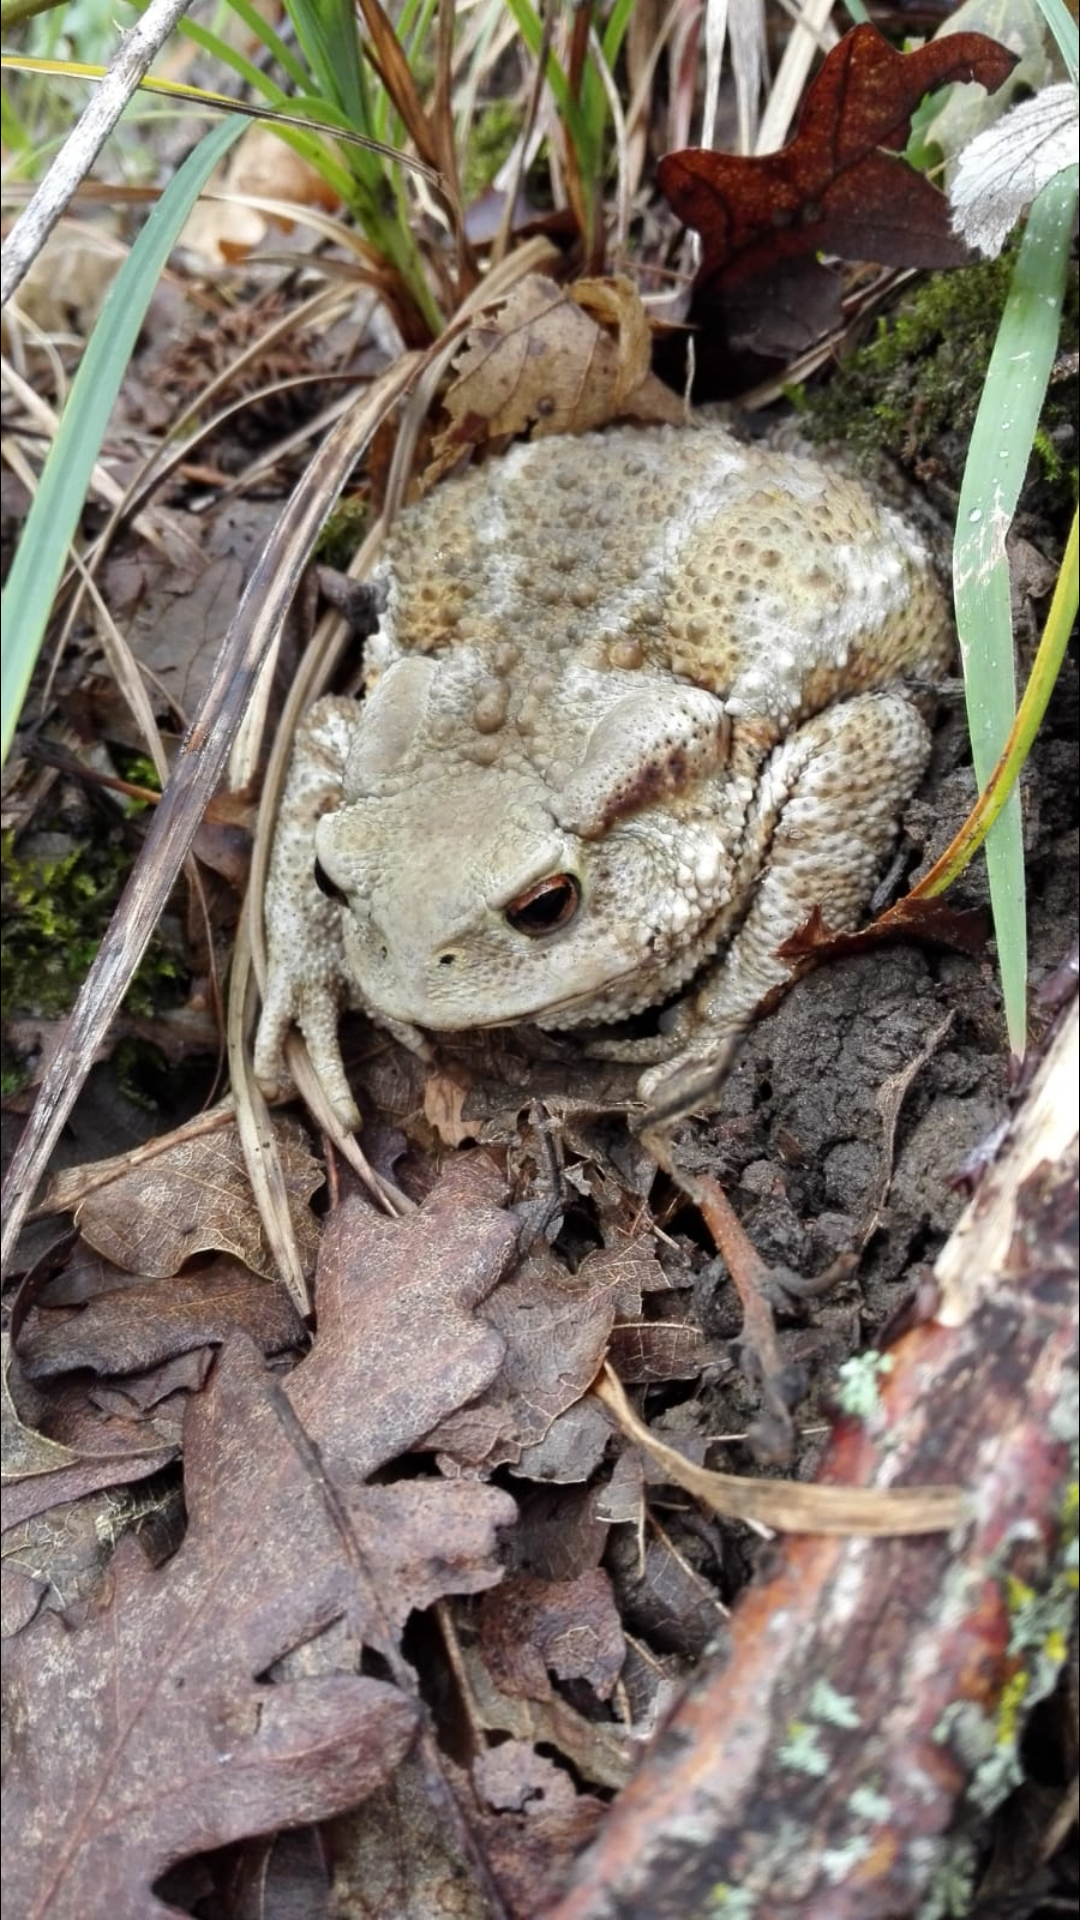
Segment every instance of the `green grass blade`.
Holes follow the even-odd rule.
[[[237,15],[253,36],[258,38],[276,61],[283,72],[288,74],[302,92],[309,86],[309,77],[294,51],[263,16],[251,0],[228,0],[230,10]]]
[[[1071,168],[1048,183],[1034,203],[1022,241],[972,435],[961,491],[953,563],[957,618],[975,771],[980,788],[985,787],[1008,737],[1015,713],[1015,683],[1006,539],[1023,481],[1058,340],[1077,190],[1077,168]],[[1015,791],[988,835],[986,853],[1008,1031],[1012,1050],[1022,1054],[1026,1031],[1026,937],[1024,879],[1019,795]]]
[[[634,10],[634,0],[616,0],[616,4],[604,29],[601,43],[604,58],[609,68],[613,71]]]
[[[206,181],[246,123],[230,116],[204,138],[186,160],[149,217],[114,282],[79,367],[18,546],[3,597],[5,644],[0,672],[2,696],[2,755],[5,760],[48,622],[54,598],[120,384],[131,356],[146,309],[183,224]]]
[[[910,897],[933,897],[945,891],[960,875],[986,837],[1014,789],[1047,708],[1064,658],[1080,600],[1078,517],[1075,513],[1052,601],[1031,673],[1007,742],[988,785],[983,789],[969,817],[934,866],[912,889]]]

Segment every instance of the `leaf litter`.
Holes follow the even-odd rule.
[[[570,1860],[589,1840],[748,1573],[751,1535],[711,1517],[727,1476],[706,1462],[744,1464],[761,1394],[760,1360],[701,1218],[605,1109],[625,1103],[629,1075],[581,1064],[563,1043],[493,1037],[445,1056],[437,1083],[384,1037],[365,1033],[356,1085],[393,1123],[364,1129],[378,1164],[419,1204],[404,1220],[382,1219],[333,1161],[330,1218],[311,1212],[324,1171],[306,1141],[275,1127],[290,1175],[292,1221],[315,1277],[314,1341],[274,1277],[233,1135],[163,1147],[149,1164],[64,1176],[48,1204],[75,1207],[82,1234],[68,1265],[25,1309],[5,1409],[5,1472],[27,1504],[4,1537],[13,1884],[26,1914],[191,1912],[199,1884],[281,1890],[295,1883],[310,1910],[428,1918],[452,1896],[460,1914],[533,1916],[561,1892]],[[682,1166],[719,1168],[774,1272],[812,1279],[856,1247],[864,1254],[864,1292],[844,1280],[819,1316],[789,1294],[773,1312],[776,1369],[798,1368],[808,1351],[824,1378],[909,1295],[927,1232],[942,1237],[960,1205],[937,1198],[930,1223],[908,1193],[901,1105],[919,1128],[948,1106],[968,1146],[1001,1085],[940,1039],[946,998],[990,1023],[977,954],[940,909],[913,929],[959,949],[939,975],[910,951],[871,950],[896,924],[843,944],[815,925],[803,933],[807,962],[826,951],[840,962],[767,1017],[740,1055],[714,1121],[685,1130]],[[625,281],[579,283],[572,295],[537,273],[487,312],[460,349],[428,480],[465,450],[521,430],[580,430],[617,412],[681,419],[683,405],[651,380],[649,331]],[[799,259],[783,286],[811,313],[808,249],[754,240],[753,197],[769,170],[709,190],[736,198],[743,227],[727,268],[709,239],[700,285],[719,288],[756,350],[779,349],[769,305],[779,260]],[[243,571],[223,525],[215,571],[176,576],[177,627],[156,662],[184,698],[200,686]],[[822,171],[814,124],[787,170],[801,192],[796,228],[817,195],[836,222],[872,179],[895,183],[879,120],[846,166]],[[828,1466],[842,1531],[859,1518],[836,1479],[872,1478],[880,1463],[849,1437]],[[814,1582],[826,1548],[800,1542],[790,1564]],[[880,226],[892,186],[884,187],[868,257],[890,258]],[[838,63],[815,84],[839,116]],[[618,1380],[651,1388],[644,1422]],[[764,1512],[779,1520],[785,1493],[764,1481]],[[828,1407],[821,1385],[800,1409],[800,1425]],[[884,1129],[875,1102],[888,1081],[898,1088]],[[182,1419],[185,1528],[175,1467]],[[855,1070],[848,1043],[854,1018],[865,1058]],[[819,231],[810,251],[840,243],[840,228]],[[615,1375],[590,1393],[606,1357]]]

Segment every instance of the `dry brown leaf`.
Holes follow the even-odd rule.
[[[24,1423],[12,1396],[10,1373],[12,1365],[9,1334],[5,1331],[0,1338],[1,1381],[0,1386],[0,1456],[4,1494],[4,1529],[26,1524],[48,1510],[99,1490],[136,1481],[162,1469],[175,1454],[174,1446],[147,1446],[145,1436],[130,1434],[126,1447],[101,1435],[97,1449],[89,1452],[61,1444]]]
[[[988,929],[987,915],[980,909],[959,909],[938,898],[922,898],[913,892],[886,909],[870,925],[853,931],[837,932],[830,928],[816,905],[805,922],[776,949],[779,955],[804,972],[808,964],[863,952],[897,938],[909,938],[977,955],[985,945]]]
[[[74,1210],[85,1240],[118,1266],[151,1279],[172,1278],[192,1255],[206,1251],[231,1253],[242,1265],[272,1281],[278,1276],[247,1177],[238,1131],[232,1125],[201,1137],[183,1139],[124,1171],[83,1197],[87,1182],[101,1174],[94,1166],[74,1168],[53,1178],[45,1203],[50,1211]],[[275,1125],[291,1204],[292,1223],[306,1268],[313,1264],[319,1241],[318,1227],[308,1203],[325,1179],[323,1168],[308,1150],[301,1129],[279,1122]]]
[[[620,1324],[613,1329],[610,1352],[611,1364],[620,1378],[635,1385],[696,1378],[708,1358],[708,1347],[701,1330],[690,1323],[675,1321],[639,1321]]]
[[[515,1471],[523,1480],[541,1482],[546,1485],[581,1484],[590,1480],[600,1465],[612,1437],[612,1428],[608,1414],[590,1396],[576,1402],[555,1418],[540,1442],[523,1448]]]
[[[459,1666],[468,1688],[471,1715],[476,1724],[491,1732],[505,1733],[525,1742],[551,1746],[564,1755],[580,1776],[593,1784],[617,1789],[626,1784],[639,1752],[639,1744],[626,1729],[607,1721],[590,1721],[556,1692],[549,1700],[529,1700],[504,1694],[494,1683],[476,1646],[464,1645],[458,1649]]]
[[[609,1527],[598,1514],[603,1490],[581,1487],[559,1488],[537,1486],[531,1489],[523,1488],[520,1497],[520,1518],[514,1541],[515,1563],[549,1580],[570,1580],[601,1563],[608,1540]]]
[[[544,275],[532,274],[520,281],[506,300],[471,329],[455,362],[456,376],[443,402],[451,422],[437,438],[425,481],[433,481],[465,451],[499,435],[579,433],[627,416],[646,422],[684,424],[686,412],[680,400],[651,374],[649,326],[636,291],[628,280],[584,281],[565,292]]]
[[[242,260],[258,246],[272,225],[291,232],[290,224],[282,215],[276,219],[260,208],[241,204],[244,196],[273,199],[333,212],[341,203],[320,172],[267,127],[255,124],[245,131],[229,158],[214,176],[211,187],[229,198],[217,199],[210,194],[202,197],[183,228],[179,245],[213,267]]]
[[[568,1582],[553,1582],[525,1573],[513,1575],[485,1597],[479,1609],[480,1645],[490,1675],[505,1694],[536,1700],[550,1699],[554,1691],[549,1672],[562,1680],[583,1679],[601,1701],[611,1697],[625,1657],[625,1642],[608,1575],[597,1567]]]
[[[515,1272],[494,1292],[485,1309],[486,1317],[503,1339],[504,1353],[496,1378],[465,1407],[428,1432],[425,1443],[438,1451],[446,1466],[493,1468],[518,1461],[524,1448],[541,1442],[555,1418],[585,1393],[603,1358],[614,1317],[614,1289],[607,1274],[593,1279],[587,1262],[572,1276],[543,1241],[534,1245]]]
[[[3,1536],[3,1636],[24,1631],[40,1608],[66,1613],[70,1622],[83,1616],[87,1604],[98,1599],[108,1578],[108,1565],[123,1536],[136,1531],[143,1553],[159,1562],[180,1539],[180,1503],[175,1488],[163,1482],[147,1489],[140,1485],[137,1469],[110,1487],[85,1492],[17,1524],[6,1524]]]
[[[473,1763],[470,1777],[482,1810],[476,1819],[479,1836],[512,1920],[532,1920],[561,1891],[573,1859],[594,1835],[606,1808],[597,1796],[577,1792],[567,1772],[526,1742],[510,1740],[487,1750]]]
[[[380,1597],[385,1615],[392,1628],[400,1632],[411,1612],[420,1612],[445,1595],[480,1593],[502,1578],[503,1569],[497,1554],[497,1530],[514,1526],[518,1513],[511,1495],[471,1480],[451,1484],[435,1479],[409,1479],[389,1485],[368,1486],[349,1498],[349,1509],[357,1536],[378,1572]]]
[[[359,1807],[325,1826],[321,1835],[332,1868],[332,1892],[310,1908],[312,1920],[327,1914],[355,1916],[355,1920],[455,1920],[491,1920],[492,1906],[469,1872],[459,1841],[434,1798],[422,1762],[415,1752],[407,1756],[388,1781]],[[446,1761],[446,1771],[457,1788],[457,1769]]]
[[[463,1108],[469,1092],[468,1085],[444,1073],[435,1072],[424,1080],[423,1107],[424,1116],[443,1144],[455,1148],[470,1140],[475,1140],[477,1133],[476,1122],[463,1122]]]
[[[13,1364],[10,1335],[6,1329],[0,1335],[0,1435],[2,1439],[3,1480],[7,1484],[22,1479],[53,1474],[77,1464],[80,1456],[66,1446],[60,1445],[24,1424],[20,1418],[11,1392],[10,1371]]]
[[[711,1642],[715,1642],[727,1613],[714,1583],[715,1563],[706,1574],[682,1552],[653,1516],[644,1540],[620,1529],[607,1558],[621,1614],[628,1628],[647,1637],[649,1644],[688,1661],[700,1659]]]
[[[354,1804],[389,1775],[415,1736],[417,1710],[391,1686],[344,1671],[305,1683],[274,1686],[262,1679],[274,1661],[343,1614],[362,1639],[354,1564],[324,1492],[252,1349],[243,1341],[222,1354],[211,1389],[192,1402],[186,1450],[188,1537],[164,1569],[151,1570],[136,1542],[126,1539],[111,1563],[111,1597],[79,1630],[47,1614],[8,1647],[4,1679],[12,1750],[5,1785],[5,1887],[15,1913],[30,1920],[107,1920],[167,1913],[152,1884],[175,1860],[255,1832],[321,1818]]]
[[[345,1484],[364,1477],[418,1443],[438,1422],[483,1391],[498,1371],[504,1348],[501,1335],[476,1313],[517,1252],[517,1224],[499,1203],[505,1191],[502,1177],[481,1153],[457,1156],[417,1213],[390,1221],[359,1200],[345,1202],[332,1217],[324,1234],[315,1278],[319,1333],[313,1352],[288,1379],[287,1393],[330,1470]]]
[[[19,1362],[26,1377],[38,1381],[79,1368],[105,1376],[140,1373],[200,1346],[219,1343],[234,1331],[244,1332],[267,1356],[301,1346],[305,1336],[304,1324],[282,1286],[271,1286],[234,1260],[224,1256],[197,1271],[170,1278],[169,1284],[153,1281],[100,1294],[76,1312],[51,1313],[40,1308],[32,1308],[19,1344]]]

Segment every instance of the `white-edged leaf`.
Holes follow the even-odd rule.
[[[986,257],[996,257],[1014,226],[1047,183],[1077,161],[1079,94],[1069,82],[1049,87],[1018,106],[973,140],[961,156],[949,193],[954,231]]]

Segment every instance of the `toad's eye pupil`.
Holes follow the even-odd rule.
[[[538,937],[563,927],[574,917],[580,900],[580,888],[576,879],[570,874],[555,874],[536,883],[506,907],[505,918],[514,929],[530,937]]]
[[[314,879],[319,891],[329,899],[345,904],[347,897],[343,891],[329,876],[317,859],[314,864]]]

